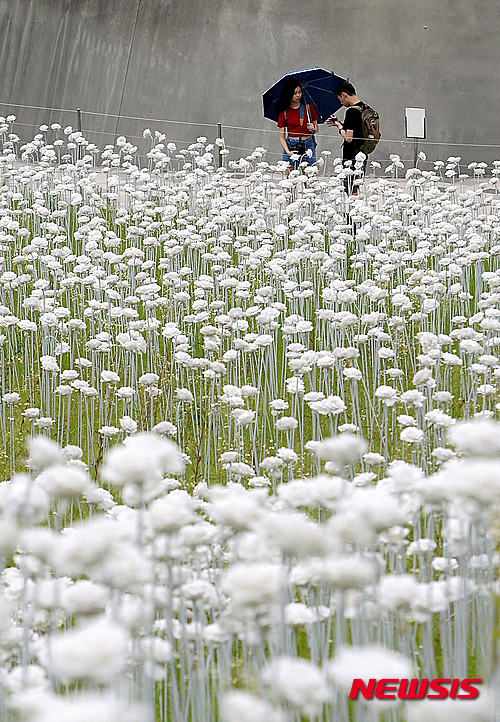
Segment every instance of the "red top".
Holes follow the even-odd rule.
[[[307,128],[307,123],[316,121],[318,117],[313,105],[308,104],[309,118],[306,110],[303,105],[303,113],[302,126],[300,123],[300,107],[296,109],[289,107],[286,110],[286,121],[284,111],[279,114],[277,127],[287,127],[289,136],[296,137],[310,135],[310,132]]]

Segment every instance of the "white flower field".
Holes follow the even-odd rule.
[[[263,148],[236,162],[204,137],[180,151],[159,132],[144,131],[151,148],[144,159],[124,136],[101,152],[74,129],[42,126],[32,142],[21,143],[13,116],[0,119],[0,539],[0,718],[9,722],[245,722],[351,721],[468,722],[499,720],[500,584],[499,580],[500,510],[500,162],[463,165],[458,157],[406,169],[397,155],[385,169],[374,163],[357,196],[345,196],[342,164],[324,151],[318,164],[286,175],[282,162],[270,164]],[[443,679],[448,699],[349,699],[353,679]],[[461,699],[456,680],[481,680],[477,698]]]

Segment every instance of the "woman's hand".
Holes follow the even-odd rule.
[[[307,128],[309,131],[309,132],[313,133],[317,132],[318,128],[317,124],[313,122],[309,123],[307,123]]]

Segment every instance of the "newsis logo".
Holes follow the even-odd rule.
[[[361,679],[354,679],[349,696],[350,699],[358,699],[358,692],[366,699],[403,699],[407,700],[414,699],[443,699],[447,698],[454,699],[473,699],[480,695],[476,685],[481,684],[482,679],[409,679],[394,679],[384,678],[382,679],[369,679],[368,685]]]

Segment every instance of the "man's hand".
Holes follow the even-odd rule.
[[[342,124],[340,120],[334,116],[331,116],[325,121],[328,126],[332,127],[336,127],[340,129],[342,128]]]

